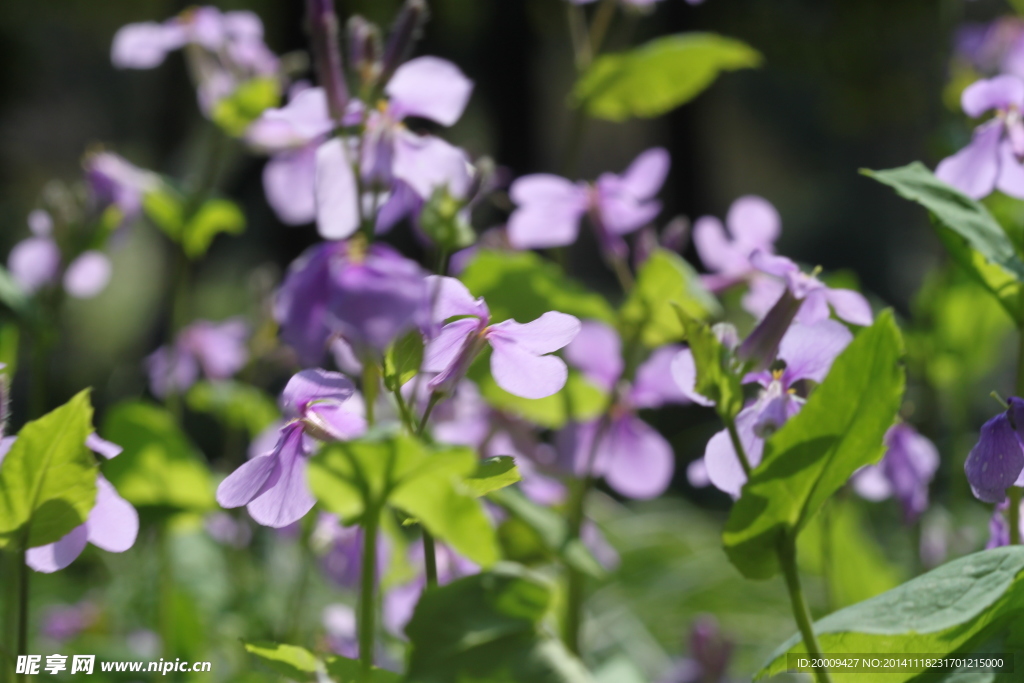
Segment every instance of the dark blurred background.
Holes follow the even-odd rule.
[[[586,129],[580,176],[622,170],[637,153],[658,143],[670,149],[674,167],[664,192],[665,220],[674,215],[724,214],[734,197],[749,193],[764,195],[784,216],[780,251],[811,265],[854,271],[866,291],[905,312],[924,271],[940,257],[923,212],[857,173],[859,167],[886,168],[921,159],[931,166],[952,148],[942,130],[963,128],[942,101],[952,32],[967,10],[981,20],[1006,11],[1002,3],[953,0],[711,0],[695,8],[680,0],[663,0],[649,16],[620,19],[608,37],[611,49],[681,30],[711,30],[745,40],[765,55],[764,68],[727,74],[693,102],[660,119],[619,125],[595,122]],[[0,10],[0,254],[27,234],[25,219],[49,179],[76,180],[83,151],[101,144],[141,166],[178,176],[184,174],[207,132],[179,53],[151,71],[118,71],[109,64],[110,38],[123,23],[170,18],[189,3],[166,0],[6,0]],[[489,154],[516,174],[558,170],[569,118],[566,101],[574,76],[563,0],[435,0],[420,52],[453,59],[477,84],[469,111],[448,136],[475,155]],[[142,377],[135,360],[159,345],[168,272],[167,247],[156,234],[140,234],[116,257],[113,286],[98,299],[68,306],[69,328],[82,331],[66,343],[55,400],[83,385],[96,385],[100,400],[140,392]],[[277,223],[262,197],[260,159],[240,154],[221,191],[242,203],[250,226],[243,238],[220,238],[199,271],[191,315],[218,318],[251,311],[257,290],[265,291],[294,257],[318,238],[313,227],[287,228]],[[217,2],[222,9],[252,8],[264,19],[269,44],[278,54],[305,48],[302,0]],[[339,0],[339,15],[360,13],[386,27],[394,15],[398,0]],[[610,291],[612,284],[595,253],[584,252],[570,265],[576,275]]]

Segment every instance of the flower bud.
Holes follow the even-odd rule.
[[[360,82],[365,86],[374,84],[379,76],[381,67],[380,62],[382,49],[380,32],[377,26],[358,15],[350,17],[347,26],[350,66],[359,76]]]
[[[385,46],[382,63],[381,84],[386,83],[409,54],[413,46],[420,36],[421,31],[428,17],[428,12],[425,0],[407,0],[400,11],[393,25]]]
[[[751,362],[753,366],[751,370],[756,371],[766,369],[777,357],[780,343],[793,321],[803,302],[797,298],[787,289],[776,303],[740,346],[737,355],[742,362]]]
[[[334,7],[333,0],[308,0],[307,7],[311,37],[317,76],[326,93],[332,119],[340,122],[345,112],[349,98],[340,54],[338,22]]]

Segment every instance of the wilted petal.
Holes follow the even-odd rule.
[[[968,455],[965,465],[965,472],[975,496],[984,502],[997,503],[1002,502],[1006,496],[1006,489],[1014,484],[1024,467],[1024,453],[1017,435],[1005,411],[983,424],[978,442]]]
[[[473,89],[473,84],[456,65],[446,60],[430,56],[424,56],[407,61],[397,69],[385,88],[385,92],[389,97],[393,115],[399,119],[409,116],[416,116],[429,119],[445,126],[453,125],[462,115]]]
[[[63,282],[64,288],[71,296],[82,299],[86,299],[94,297],[104,290],[109,282],[111,275],[111,264],[109,258],[101,252],[94,250],[90,250],[83,253],[70,263],[64,275]]]
[[[778,212],[772,204],[762,197],[748,194],[735,200],[729,210],[726,220],[729,230],[736,240],[749,250],[756,248],[770,249],[781,233],[781,219]]]
[[[585,376],[595,384],[606,391],[610,391],[621,376],[623,369],[623,363],[621,353],[621,342],[617,332],[607,324],[592,320],[582,321],[579,333],[566,347],[565,356],[569,364],[581,370]]]
[[[939,179],[974,199],[980,199],[991,193],[997,179],[999,166],[998,162],[999,144],[1002,137],[1003,123],[998,120],[992,120],[975,129],[971,142],[955,154],[942,160],[936,168],[935,175]]]
[[[507,320],[491,326],[488,331],[488,337],[492,342],[497,339],[515,344],[532,354],[542,354],[551,353],[564,347],[574,340],[581,330],[581,322],[573,316],[555,311],[548,311],[535,320],[527,323],[519,323],[514,320]]]
[[[354,174],[344,144],[344,139],[334,138],[319,146],[316,153],[316,189],[317,221],[319,234],[326,239],[343,239],[352,235],[359,227],[359,213],[357,187]]]
[[[133,546],[139,529],[139,519],[135,508],[118,494],[116,490],[101,474],[97,479],[97,495],[95,504],[88,517],[86,524],[88,531],[88,541],[94,545],[109,552],[124,552]]]
[[[56,279],[60,266],[60,252],[55,242],[49,238],[33,237],[19,242],[11,251],[8,258],[8,267],[15,282],[30,295],[42,287],[51,283]]]
[[[1002,75],[989,79],[979,80],[965,88],[961,96],[961,104],[964,112],[969,116],[975,118],[979,117],[987,111],[993,109],[1007,109],[1012,106],[1019,107],[1024,106],[1024,82],[1019,77],[1010,75]]]
[[[67,567],[81,554],[88,542],[88,530],[86,524],[81,524],[59,540],[53,543],[28,549],[26,553],[26,564],[37,572],[52,573]]]
[[[636,416],[628,414],[612,422],[604,438],[607,442],[603,449],[607,454],[604,475],[609,486],[622,495],[636,499],[646,499],[653,498],[663,493],[671,482],[674,469],[674,454],[671,446],[658,432]]]
[[[786,363],[784,375],[784,385],[790,386],[801,379],[809,379],[819,382],[823,381],[835,359],[853,339],[852,333],[842,324],[832,320],[824,320],[812,325],[793,323],[780,342],[778,357]]]
[[[284,223],[290,225],[300,225],[312,222],[316,217],[316,144],[290,151],[282,152],[272,157],[266,164],[263,171],[263,185],[267,200],[277,216]]]

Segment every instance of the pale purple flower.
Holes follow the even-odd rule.
[[[991,549],[1010,545],[1010,532],[1009,523],[1006,515],[1009,508],[1009,500],[1004,500],[997,505],[989,522],[989,539],[986,545],[986,549]],[[1024,527],[1018,531],[1020,536],[1018,543],[1024,543]],[[1020,512],[1024,514],[1024,502],[1022,502],[1020,508]]]
[[[423,371],[438,374],[427,383],[430,389],[442,394],[450,392],[464,375],[471,362],[488,343],[492,349],[490,364],[492,375],[499,387],[515,395],[532,399],[542,398],[558,392],[564,385],[568,376],[566,365],[560,358],[550,355],[569,344],[581,330],[578,318],[551,310],[528,324],[509,320],[490,325],[490,312],[482,298],[475,299],[460,281],[444,276],[430,276],[430,289],[438,288],[434,310],[435,322],[439,323],[454,317],[460,318],[445,325],[428,343],[424,352]]]
[[[974,495],[980,500],[991,503],[1001,503],[1006,497],[1006,488],[1022,484],[1024,465],[1024,449],[1021,442],[1024,425],[1024,400],[1011,396],[1008,401],[1009,408],[991,419],[982,426],[978,441],[969,454],[965,463],[965,473]]]
[[[751,263],[758,271],[780,278],[785,285],[786,291],[802,303],[795,317],[796,321],[808,326],[829,318],[829,308],[841,319],[854,325],[865,326],[872,324],[873,315],[867,300],[859,293],[853,290],[829,287],[823,283],[813,274],[804,274],[795,263],[786,257],[771,254],[758,249],[751,256]]]
[[[751,255],[756,251],[774,253],[774,244],[781,232],[781,218],[771,203],[759,196],[749,195],[735,199],[727,214],[724,224],[714,216],[703,216],[694,223],[693,230],[694,245],[704,265],[711,273],[702,277],[703,284],[712,292],[721,292],[738,284],[747,283],[750,289],[742,299],[743,307],[757,318],[762,318],[781,294],[782,284],[758,270],[751,262]]]
[[[972,198],[981,199],[997,188],[1006,194],[1024,199],[1024,168],[1019,161],[1024,152],[1024,123],[1021,119],[1021,110],[1024,105],[1024,80],[1017,76],[1003,75],[990,79],[977,81],[964,90],[961,99],[963,111],[974,119],[991,110],[996,109],[995,117],[975,129],[970,143],[958,152],[940,162],[934,173],[938,178]]]
[[[886,453],[880,463],[862,468],[853,476],[852,483],[857,493],[868,500],[882,500],[895,496],[901,504],[904,522],[908,524],[915,522],[929,505],[928,487],[939,466],[939,454],[934,444],[906,423],[898,423],[889,429],[885,436]]]
[[[16,244],[8,256],[7,266],[16,284],[27,294],[32,294],[56,282],[60,272],[61,256],[59,248],[54,240],[48,237],[30,237]]]
[[[701,615],[696,618],[691,625],[689,649],[690,656],[677,661],[673,668],[660,679],[658,683],[726,683],[726,674],[735,646],[733,640],[723,633],[714,617],[707,615]]]
[[[226,546],[240,549],[248,546],[252,539],[252,528],[246,521],[236,518],[228,513],[222,511],[209,514],[204,521],[205,528],[210,537],[219,543]]]
[[[357,622],[355,612],[351,606],[338,603],[325,606],[322,615],[322,623],[324,628],[329,649],[334,653],[350,659],[358,659],[359,653]]]
[[[972,23],[963,25],[956,30],[954,41],[956,54],[983,75],[992,76],[1002,73],[1024,76],[1024,20],[1015,16],[1002,16],[989,23]]]
[[[665,181],[670,165],[669,153],[661,148],[652,148],[640,154],[622,175],[603,173],[595,183],[573,182],[553,174],[536,174],[524,176],[514,181],[510,188],[510,197],[517,206],[508,221],[508,234],[511,245],[518,249],[547,248],[570,245],[577,239],[580,221],[585,215],[589,216],[603,250],[618,257],[625,257],[626,248],[622,237],[648,224],[660,213],[661,203],[654,198]]]
[[[393,636],[402,637],[404,628],[411,618],[415,607],[426,585],[426,576],[421,572],[416,578],[405,584],[392,588],[385,593],[383,603],[383,625]],[[479,572],[479,566],[458,554],[444,543],[435,543],[435,551],[438,585],[444,585],[462,577],[474,574]],[[424,568],[424,552],[422,542],[416,542],[409,550],[409,562],[414,568]]]
[[[765,439],[801,410],[805,400],[796,391],[796,384],[802,380],[823,381],[835,359],[852,340],[852,334],[843,324],[826,319],[810,325],[795,323],[784,336],[779,347],[778,359],[786,365],[783,369],[753,373],[744,378],[744,383],[757,383],[762,387],[758,398],[746,406],[736,417],[736,428],[750,465],[754,468],[760,463]],[[717,488],[737,498],[746,478],[727,430],[721,430],[710,439],[705,449],[704,462],[708,480]],[[681,390],[694,398],[695,373],[691,351],[687,349],[678,354],[672,365],[672,373]]]
[[[638,417],[637,409],[659,407],[669,403],[689,403],[689,399],[672,379],[671,364],[682,347],[671,345],[656,349],[648,359],[637,368],[634,380],[630,384],[622,381],[624,366],[620,339],[614,329],[598,321],[585,321],[579,334],[565,350],[568,362],[581,370],[586,378],[605,391],[614,393],[614,404],[607,419],[569,425],[559,435],[560,450],[571,459],[576,476],[603,476],[610,487],[622,495],[632,498],[652,498],[664,492],[670,484],[674,470],[674,454],[671,446],[658,431]]]
[[[97,250],[89,250],[82,253],[68,265],[63,278],[63,285],[66,292],[72,296],[81,299],[93,298],[105,289],[110,280],[112,267],[110,260],[107,255]]]
[[[93,602],[88,600],[84,600],[76,604],[68,605],[55,605],[48,608],[43,615],[41,630],[42,634],[48,639],[59,642],[65,642],[73,639],[98,622],[101,615],[99,607]]]
[[[359,526],[343,526],[336,515],[320,513],[310,541],[320,555],[320,565],[325,575],[335,584],[344,588],[357,589],[360,585],[364,538],[363,528]],[[390,556],[390,547],[384,535],[378,535],[376,564],[378,581],[388,566]]]
[[[366,429],[365,419],[348,403],[355,393],[354,385],[343,375],[319,369],[303,370],[291,378],[281,396],[282,411],[292,420],[278,429],[278,441],[270,451],[254,456],[222,481],[217,491],[217,501],[223,508],[233,508],[245,505],[253,519],[261,525],[280,528],[298,521],[314,506],[315,500],[306,483],[306,460],[316,449],[314,438],[321,440],[346,440],[361,435]]]
[[[77,558],[89,543],[109,552],[121,553],[132,547],[137,536],[139,525],[138,515],[134,507],[119,495],[114,487],[99,473],[96,480],[97,491],[95,503],[85,522],[75,528],[56,542],[28,549],[26,556],[26,564],[37,572],[52,573],[65,568]],[[86,440],[86,446],[98,454],[109,459],[120,454],[121,448],[91,433]],[[13,444],[17,437],[9,437],[0,442],[0,463]]]
[[[204,320],[196,321],[179,332],[173,345],[161,347],[145,359],[150,381],[150,388],[155,396],[162,398],[171,393],[179,393],[186,390],[199,379],[200,374],[212,380],[228,379],[244,367],[249,357],[247,346],[249,331],[247,324],[238,317],[218,323]]]
[[[83,163],[86,183],[94,210],[99,213],[113,205],[121,212],[121,226],[125,225],[139,216],[141,212],[144,198],[147,193],[158,188],[161,182],[157,174],[137,167],[118,155],[110,152],[101,152],[88,155]]]

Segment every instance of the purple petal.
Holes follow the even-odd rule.
[[[64,275],[63,282],[64,288],[71,296],[82,299],[93,298],[105,289],[111,277],[111,264],[109,258],[100,251],[90,250],[83,253],[70,263]]]
[[[600,219],[603,228],[613,235],[623,235],[628,234],[652,222],[661,211],[661,203],[653,200],[641,202],[629,195],[602,187],[599,181],[598,203]]]
[[[186,350],[198,359],[207,378],[216,380],[230,378],[245,366],[249,358],[247,343],[249,332],[248,325],[238,317],[218,323],[202,320],[191,324],[179,334],[178,346]]]
[[[630,396],[631,403],[638,408],[652,408],[659,407],[667,403],[687,403],[691,400],[680,388],[675,379],[673,372],[676,359],[684,350],[680,345],[668,345],[655,350],[644,363],[638,367]]]
[[[411,618],[416,605],[425,587],[426,581],[424,576],[407,584],[393,588],[386,593],[384,597],[382,611],[382,621],[386,630],[394,636],[403,637],[404,628]]]
[[[258,524],[275,528],[284,527],[296,522],[312,509],[316,502],[309,489],[306,480],[306,462],[303,446],[303,432],[301,426],[291,426],[285,428],[276,453],[277,457],[274,469],[258,494],[247,505],[248,512]]]
[[[1018,108],[1024,105],[1024,82],[1019,77],[1008,75],[1001,75],[990,79],[978,81],[965,88],[961,96],[961,104],[964,112],[973,118],[979,117],[990,109],[998,109],[1005,110],[1013,106]]]
[[[509,217],[508,236],[511,246],[518,249],[543,248],[568,245],[576,240],[580,220],[588,208],[587,190],[563,178],[548,174],[536,174],[522,177],[513,182],[510,188],[510,198],[519,206]]]
[[[543,354],[555,352],[571,343],[581,330],[581,323],[576,317],[556,311],[548,311],[535,320],[528,323],[519,323],[514,320],[507,320],[491,326],[488,331],[488,338],[494,343],[495,339],[516,344],[526,351],[533,354]]]
[[[330,298],[331,262],[341,258],[344,248],[342,244],[322,243],[310,248],[290,265],[285,280],[278,293],[274,312],[275,318],[281,326],[281,336],[284,342],[296,350],[302,365],[309,366],[320,364],[324,357],[330,332],[326,323],[327,306]]]
[[[786,289],[785,284],[772,277],[755,272],[749,279],[749,290],[743,297],[741,303],[744,309],[756,318],[761,320],[779,300]]]
[[[778,357],[787,363],[784,375],[784,383],[789,386],[801,379],[809,379],[819,382],[823,381],[835,359],[853,339],[852,333],[842,324],[832,320],[824,320],[812,325],[794,323],[786,333],[780,343]]]
[[[316,401],[329,401],[343,402],[352,396],[355,392],[355,388],[352,382],[343,374],[316,368],[301,371],[293,376],[287,384],[281,395],[281,406],[286,413],[299,415],[306,409],[308,405]]]
[[[320,146],[316,153],[316,199],[318,232],[326,239],[343,239],[349,237],[359,228],[359,213],[356,181],[344,146],[345,142],[340,138],[333,138]]]
[[[757,248],[769,250],[781,233],[781,219],[778,212],[772,204],[762,197],[749,195],[737,198],[730,207],[726,220],[730,232],[736,240],[750,250]]]
[[[359,437],[366,432],[367,424],[364,414],[364,406],[359,397],[354,397],[343,402],[332,401],[311,405],[305,419],[315,424],[317,428],[330,438],[337,441],[345,441]]]
[[[692,352],[688,347],[678,352],[672,360],[670,368],[672,378],[681,394],[696,404],[703,406],[713,406],[714,402],[695,391],[696,378],[696,368]]]
[[[999,171],[996,181],[996,187],[1006,194],[1024,200],[1024,167],[1017,158],[1010,140],[1004,140],[999,146]]]
[[[93,432],[87,436],[85,444],[89,449],[107,459],[111,459],[121,454],[123,450],[122,447],[109,441],[103,439]]]
[[[634,197],[640,200],[646,200],[656,195],[663,185],[669,171],[671,160],[669,153],[663,148],[657,147],[642,152],[630,165],[621,176],[622,188]]]
[[[189,388],[199,378],[199,366],[195,357],[190,353],[175,346],[171,348],[165,346],[159,348],[145,359],[145,365],[149,375],[150,389],[155,396],[162,398],[169,394],[182,392]]]
[[[300,225],[312,222],[316,217],[316,147],[314,143],[292,151],[282,152],[272,157],[266,164],[263,171],[263,185],[267,200],[281,222],[290,225]]]
[[[387,233],[394,225],[404,218],[411,216],[419,216],[425,201],[407,184],[399,179],[392,182],[392,190],[377,213],[377,221],[375,227],[375,231],[378,235]]]
[[[752,252],[750,256],[750,263],[756,269],[767,274],[782,278],[787,278],[800,272],[799,268],[793,261],[788,258],[770,253],[762,249],[757,249]]]
[[[101,474],[97,479],[97,495],[95,505],[90,513],[85,526],[88,530],[88,541],[94,545],[109,552],[124,552],[133,546],[139,530],[139,517],[133,506],[121,497],[110,483]]]
[[[965,472],[975,496],[984,502],[997,503],[1002,502],[1006,496],[1006,489],[1015,483],[1024,466],[1024,457],[1018,437],[1005,411],[983,424],[978,442],[968,455],[965,465]]]
[[[218,504],[225,508],[233,508],[245,505],[254,499],[261,491],[276,469],[278,463],[277,444],[274,450],[268,453],[254,457],[239,467],[221,482],[218,487],[216,496]],[[278,445],[282,442],[283,438],[279,430],[274,436]]]
[[[415,135],[403,129],[395,133],[393,172],[395,178],[404,181],[418,195],[425,200],[430,198],[436,189],[446,187],[454,197],[465,198],[472,180],[470,163],[465,152],[438,137],[430,135]]]
[[[606,391],[610,391],[618,381],[623,371],[623,363],[621,353],[621,342],[617,333],[611,326],[597,321],[590,320],[582,322],[579,333],[565,348],[565,357],[569,364],[581,370],[586,377],[595,384]]]
[[[434,275],[427,278],[428,286],[433,304],[433,321],[441,323],[454,316],[474,316],[486,322],[489,317],[489,311],[483,299],[474,297],[461,281],[451,277]]]
[[[26,292],[30,294],[51,283],[56,279],[60,266],[60,252],[55,242],[48,238],[33,237],[24,240],[15,245],[8,257],[8,267],[15,282]]]
[[[605,468],[604,475],[609,486],[622,495],[633,499],[649,499],[661,495],[670,485],[674,469],[674,454],[671,446],[658,432],[636,416],[627,414],[623,417],[613,421],[605,438],[608,459]]]
[[[695,488],[703,488],[711,484],[704,459],[700,458],[689,463],[686,473],[687,479],[691,486]]]
[[[178,27],[151,22],[128,24],[120,28],[114,36],[111,51],[111,61],[116,68],[147,69],[155,67],[162,63],[166,57],[167,53],[182,46],[185,41],[185,35]]]
[[[825,296],[837,317],[849,323],[860,326],[870,326],[873,321],[873,315],[869,304],[863,295],[853,290],[827,288]]]
[[[452,126],[462,115],[473,89],[473,83],[452,62],[432,56],[424,56],[407,61],[397,69],[385,88],[385,92],[390,99],[390,107],[395,118],[400,119],[406,116],[416,116],[432,120],[445,126]]]
[[[53,543],[28,549],[26,553],[26,564],[37,572],[52,573],[67,567],[81,554],[88,542],[88,532],[86,524],[81,524],[59,540]]]
[[[449,369],[457,360],[461,352],[465,348],[466,342],[470,335],[480,330],[480,321],[475,318],[467,318],[454,321],[444,326],[439,333],[425,346],[422,368],[424,372],[431,372],[442,373]]]
[[[562,389],[567,379],[568,374],[566,364],[556,356],[536,355],[514,341],[501,336],[492,336],[489,340],[493,350],[490,363],[492,374],[498,386],[512,394],[529,399],[538,399],[553,395]]]
[[[795,317],[796,321],[802,324],[810,326],[829,319],[830,315],[828,301],[828,290],[823,287],[808,291],[805,295],[798,311]]]
[[[727,430],[722,430],[714,435],[706,446],[704,460],[711,483],[734,498],[738,498],[746,477]],[[756,411],[751,407],[740,412],[736,419],[736,425],[741,443],[752,467],[756,467],[760,462],[765,442],[754,433],[754,424],[757,417]]]
[[[979,199],[991,193],[997,179],[999,144],[1002,138],[1003,124],[998,120],[992,120],[976,128],[971,142],[957,153],[941,161],[936,168],[935,175],[939,179],[974,199]]]
[[[285,107],[268,109],[246,130],[245,138],[250,144],[267,151],[283,151],[300,147],[319,141],[321,137],[330,132],[334,126],[329,114],[325,92],[321,87],[303,89],[292,97]]]
[[[695,222],[693,230],[694,245],[703,264],[709,271],[736,276],[741,275],[750,270],[749,251],[745,254],[735,243],[730,241],[721,222],[717,218],[710,216],[703,216]],[[723,289],[734,283],[731,281],[716,289]]]
[[[863,498],[870,501],[880,501],[890,498],[893,493],[893,489],[889,481],[886,477],[880,465],[876,464],[863,467],[856,472],[851,479],[854,490]]]
[[[30,230],[35,237],[47,237],[51,236],[53,228],[53,219],[47,211],[40,209],[35,209],[29,213],[27,220]]]

